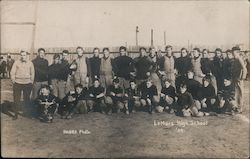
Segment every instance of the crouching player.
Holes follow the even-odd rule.
[[[40,121],[50,123],[53,121],[53,117],[56,112],[59,105],[59,98],[58,98],[52,94],[48,85],[42,85],[40,89],[38,97],[35,100],[35,104],[37,104],[38,108],[38,110]]]
[[[180,95],[179,93],[177,102],[176,111],[176,115],[181,116],[187,117],[188,116],[193,116],[200,117],[208,114],[206,113],[200,112],[195,104],[195,103],[192,96],[188,91],[187,93],[187,88],[186,84],[181,84],[180,87]]]
[[[143,84],[141,90],[141,101],[140,99],[141,104],[144,108],[147,107],[148,107],[148,111],[151,115],[153,113],[155,108],[159,102],[159,99],[157,89],[155,85],[154,86],[151,79],[148,79],[146,82],[146,86],[145,83],[141,83]]]
[[[212,112],[216,111],[215,105],[216,103],[216,98],[215,89],[213,85],[211,83],[211,79],[208,77],[204,77],[203,80],[203,86],[200,93],[201,95],[200,94],[201,100],[200,99],[201,106],[201,110],[205,112]]]
[[[87,88],[82,86],[81,84],[77,84],[75,87],[75,90],[71,91],[69,91],[63,99],[61,103],[62,113],[62,118],[65,119],[71,119],[74,114],[79,112],[81,114],[87,113],[88,111],[87,105],[86,102],[87,93]]]
[[[108,87],[106,93],[105,102],[107,105],[107,111],[109,115],[113,112],[115,112],[115,110],[118,114],[119,113],[124,109],[123,98],[123,90],[120,86],[119,82],[120,82],[118,78],[116,78],[113,80],[113,84]]]
[[[221,91],[218,91],[218,95],[219,105],[217,112],[219,113],[223,113],[230,112],[234,113],[234,111],[237,107],[236,108],[235,94],[235,90],[232,84],[231,85],[231,80],[229,78],[225,78],[224,81],[224,86]]]
[[[87,101],[87,106],[88,106],[90,111],[100,112],[104,114],[105,112],[105,110],[106,106],[104,101],[105,91],[104,87],[101,86],[100,83],[99,79],[95,78],[93,82],[93,87],[92,85],[89,89],[89,99]]]
[[[138,88],[137,88],[135,80],[131,80],[130,83],[130,87],[125,90],[124,101],[125,108],[126,110],[126,114],[128,114],[132,112],[133,114],[135,111],[135,109],[141,106],[140,99],[140,94]]]
[[[174,106],[176,94],[175,89],[171,84],[171,80],[169,79],[165,79],[164,82],[164,86],[161,91],[160,98],[160,106],[159,106],[155,109],[159,112],[162,112],[165,108],[165,112],[166,111],[172,114],[173,112],[174,114]]]

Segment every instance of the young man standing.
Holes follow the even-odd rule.
[[[113,60],[110,56],[109,48],[103,48],[103,57],[101,58],[100,75],[100,80],[102,84],[104,87],[105,88],[106,88],[112,84],[113,72],[112,64]]]
[[[240,48],[236,46],[232,48],[232,51],[234,58],[231,64],[232,78],[232,83],[235,88],[235,97],[237,110],[235,111],[240,113],[242,112],[243,100],[243,82],[246,77],[246,74],[247,70],[243,60],[240,56]]]
[[[97,78],[99,79],[100,77],[100,70],[101,58],[99,56],[99,52],[100,52],[99,48],[94,48],[93,51],[94,56],[90,58],[89,59],[89,69],[88,69],[89,71],[88,76],[91,77],[91,80],[93,84],[94,79]]]
[[[166,78],[171,80],[171,84],[174,88],[175,87],[176,71],[175,66],[175,62],[172,51],[172,46],[168,45],[168,47],[167,45],[165,49],[166,51],[166,56],[164,56],[164,65],[163,67],[165,68],[163,68],[166,75]]]
[[[30,100],[30,96],[32,89],[32,88],[34,81],[35,73],[33,63],[27,59],[27,52],[23,51],[20,52],[21,57],[20,60],[15,61],[12,68],[11,73],[11,79],[13,83],[14,100],[15,108],[15,117],[12,119],[17,119],[18,117],[18,113],[17,108],[20,103],[21,95],[22,91],[23,93],[23,97],[25,105],[29,104]]]
[[[129,82],[132,72],[134,72],[134,62],[132,58],[128,56],[127,55],[127,48],[123,46],[122,46],[119,48],[120,56],[116,57],[114,60],[113,66],[115,75],[116,76],[118,77],[121,84],[121,88],[122,86],[124,90],[129,87]]]
[[[61,62],[60,57],[58,54],[55,54],[53,58],[54,60],[53,64],[49,66],[49,82],[51,89],[52,87],[53,93],[57,98],[63,99],[66,94],[67,90],[66,89],[66,84],[69,72],[69,67],[66,66],[69,66],[65,63],[67,62]]]
[[[201,66],[201,58],[200,49],[198,48],[194,48],[193,51],[193,57],[191,61],[192,61],[192,66],[194,74],[194,79],[202,84],[202,79],[205,75],[202,73]]]
[[[33,91],[33,99],[36,99],[38,94],[38,92],[42,85],[48,85],[48,61],[49,60],[45,59],[45,49],[41,48],[39,48],[38,51],[38,56],[32,61],[34,66],[35,72],[34,86]]]
[[[87,75],[88,71],[87,70],[87,61],[85,57],[83,57],[83,55],[84,51],[82,47],[77,47],[76,51],[78,56],[77,57],[74,61],[73,63],[77,64],[76,65],[76,69],[73,74],[74,80],[74,85],[79,84],[79,83],[83,85],[83,87],[87,87],[89,83],[89,79]]]
[[[222,67],[222,60],[223,62],[221,55],[222,57],[222,50],[220,48],[216,48],[215,52],[215,56],[213,61],[214,63],[215,68],[215,72],[214,74],[216,78],[218,92],[219,91],[222,89],[223,85],[223,78],[222,74],[223,76]]]
[[[188,70],[191,70],[192,68],[191,58],[189,57],[188,52],[186,48],[182,48],[181,51],[181,57],[177,58],[175,62],[175,67],[178,73],[178,76],[176,78],[176,90],[179,91],[179,88],[180,84],[184,82],[187,78],[187,74]]]
[[[150,69],[152,69],[152,63],[148,57],[146,56],[147,52],[146,53],[146,48],[142,47],[139,49],[140,55],[140,56],[134,59],[136,72],[136,76],[137,84],[139,85],[147,80],[147,79],[150,75]]]

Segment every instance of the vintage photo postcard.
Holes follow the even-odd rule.
[[[250,19],[249,0],[177,0],[161,0],[157,1],[149,0],[40,0],[0,0],[0,76],[1,136],[1,157],[6,158],[249,158],[250,150],[249,141],[250,65]]]

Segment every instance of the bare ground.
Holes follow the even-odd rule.
[[[98,113],[92,113],[85,115],[78,115],[74,118],[70,120],[65,120],[58,117],[50,124],[42,123],[32,116],[24,115],[14,122],[5,112],[1,114],[1,152],[3,157],[75,157],[161,157],[168,158],[172,157],[179,158],[199,158],[203,157],[210,158],[249,158],[249,81],[245,86],[245,110],[243,114],[234,116],[226,115],[222,115],[199,118],[185,118],[179,117],[165,113],[150,115],[144,112],[138,112],[134,114],[126,115],[122,113],[109,116]],[[9,80],[1,80],[1,102],[2,104],[13,100],[12,93],[12,86]],[[190,123],[199,121],[205,123],[205,125],[187,125],[184,127],[180,125],[165,125],[157,126],[153,124],[158,121],[165,121],[165,123],[188,122]],[[65,134],[63,130],[75,130],[78,134]],[[90,134],[84,134],[80,132],[89,130]]]

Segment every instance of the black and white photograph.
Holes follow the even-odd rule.
[[[250,125],[249,121],[250,87],[250,0],[155,0],[92,0],[0,0],[0,76],[1,136],[1,157],[6,158],[235,158],[250,158]]]

